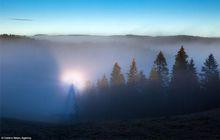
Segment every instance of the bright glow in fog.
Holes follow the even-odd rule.
[[[62,75],[61,80],[66,83],[68,84],[72,84],[79,90],[83,90],[85,87],[85,82],[86,80],[84,75],[79,71],[65,71]]]
[[[129,71],[129,68],[132,58],[136,58],[138,67],[139,70],[143,70],[146,76],[148,77],[154,61],[158,52],[161,50],[165,55],[171,72],[176,53],[182,44],[184,46],[189,57],[194,59],[199,74],[204,61],[212,52],[220,64],[220,44],[219,39],[199,38],[191,39],[187,37],[168,37],[154,38],[142,37],[112,36],[108,37],[96,36],[42,36],[41,38],[30,41],[17,41],[12,39],[4,43],[0,43],[4,45],[0,47],[1,65],[3,69],[0,70],[1,75],[4,80],[0,80],[2,89],[0,93],[1,103],[0,102],[2,116],[19,118],[24,119],[28,119],[49,121],[58,119],[56,114],[67,114],[67,104],[72,102],[69,98],[70,85],[73,84],[76,91],[76,95],[81,94],[83,90],[87,87],[87,81],[90,80],[94,84],[97,78],[101,78],[105,73],[109,81],[113,66],[116,61],[120,64],[123,74],[127,77],[126,73]],[[42,41],[47,39],[51,41],[48,42]],[[47,104],[45,107],[45,101]]]

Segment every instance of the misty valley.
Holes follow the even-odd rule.
[[[207,140],[220,140],[220,0],[0,0],[0,140],[88,140],[92,139],[99,140]]]
[[[158,122],[165,127],[167,122],[172,123],[174,118],[176,124],[181,125],[181,120],[193,119],[198,121],[206,115],[197,113],[212,110],[207,116],[212,119],[219,115],[218,110],[220,106],[220,76],[219,72],[220,56],[220,38],[189,36],[154,36],[119,35],[111,36],[77,35],[45,35],[41,34],[33,36],[21,36],[4,34],[0,36],[1,76],[1,120],[3,126],[2,133],[6,135],[10,135],[10,131],[14,129],[13,125],[30,127],[34,125],[36,130],[26,132],[43,140],[45,138],[40,134],[33,134],[34,131],[41,131],[41,129],[47,128],[48,134],[55,139],[59,137],[51,132],[65,133],[67,139],[69,132],[65,131],[67,127],[74,129],[80,132],[70,138],[84,136],[88,124],[95,132],[98,130],[109,135],[113,134],[118,135],[120,127],[114,128],[118,131],[111,132],[111,121],[114,125],[123,125],[127,121],[126,125],[132,126],[128,131],[138,125],[137,132],[142,131],[142,125],[148,127],[150,123],[155,128]],[[16,131],[17,135],[27,133]],[[104,125],[109,130],[100,129]],[[199,126],[199,122],[195,122],[195,127]],[[220,120],[216,120],[218,125]],[[154,136],[153,132],[148,132]],[[151,118],[159,118],[155,120]]]

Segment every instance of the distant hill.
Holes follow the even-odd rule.
[[[119,40],[123,39],[144,41],[150,43],[157,43],[155,44],[162,43],[168,43],[187,42],[193,42],[210,43],[215,42],[220,43],[220,37],[210,37],[190,36],[186,35],[166,36],[150,36],[130,35],[114,35],[110,36],[90,35],[83,35],[78,34],[66,35],[53,35],[41,34],[37,34],[33,36],[25,36],[9,34],[3,34],[1,35],[0,36],[0,40],[16,40],[27,39],[25,40],[32,39],[40,39],[54,41],[59,41],[63,40],[69,42],[71,42],[77,39],[87,41],[94,41],[94,39],[97,41],[109,39],[109,40],[114,39]]]
[[[15,39],[28,38],[27,36],[16,35],[10,34],[1,34],[0,37],[0,39]]]
[[[0,36],[0,40],[5,41],[3,40],[7,41],[14,40],[12,41],[19,40],[32,40],[34,39],[27,36],[16,35],[10,34],[1,34]]]
[[[159,44],[168,43],[182,43],[180,42],[189,43],[195,42],[204,43],[220,43],[220,37],[208,37],[190,36],[185,35],[169,36],[148,36],[130,35],[116,35],[108,36],[90,35],[36,35],[31,37],[38,39],[44,39],[48,40],[66,42],[70,43],[73,42],[73,43],[81,41],[91,42],[95,42],[112,41],[110,40],[117,41],[137,41],[147,43]]]

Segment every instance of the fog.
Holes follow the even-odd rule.
[[[189,57],[194,59],[198,70],[200,70],[203,63],[209,54],[212,53],[220,65],[220,38],[205,38],[181,36],[171,37],[152,37],[130,36],[33,36],[34,39],[16,40],[9,40],[5,41],[1,40],[0,45],[1,67],[0,71],[1,81],[1,115],[4,117],[9,117],[23,119],[43,121],[50,121],[62,119],[69,112],[66,112],[66,105],[68,101],[69,93],[69,84],[62,81],[61,77],[64,72],[70,70],[76,70],[84,74],[86,78],[85,80],[89,80],[93,83],[104,74],[109,78],[114,63],[118,61],[125,75],[128,71],[132,58],[136,58],[138,70],[143,70],[146,75],[148,75],[158,52],[162,51],[166,57],[170,70],[171,70],[177,50],[183,45]],[[80,94],[79,90],[76,94]]]
[[[201,38],[186,36],[160,37],[156,37],[128,36],[38,36],[33,38],[49,40],[57,44],[53,46],[53,50],[61,69],[70,69],[74,68],[79,69],[85,73],[89,80],[95,80],[104,74],[108,75],[109,77],[114,63],[117,62],[120,64],[124,73],[127,73],[131,62],[132,58],[136,58],[139,70],[143,70],[147,76],[151,68],[154,60],[159,51],[163,51],[164,55],[165,55],[170,69],[171,69],[174,62],[175,55],[180,47],[184,46],[189,57],[189,59],[193,58],[196,64],[196,67],[200,70],[203,63],[209,54],[213,53],[215,57],[218,62],[220,61],[220,39],[216,38]]]

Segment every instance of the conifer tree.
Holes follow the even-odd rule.
[[[158,55],[157,56],[156,60],[154,61],[154,65],[156,72],[157,70],[158,77],[158,81],[161,87],[167,87],[169,82],[169,71],[167,67],[167,63],[165,58],[162,52],[160,51]]]
[[[106,76],[104,74],[101,80],[101,87],[104,88],[108,88],[108,80]]]
[[[202,72],[201,74],[202,78],[201,83],[202,81],[202,87],[207,90],[212,91],[219,89],[219,76],[218,65],[213,55],[211,53],[208,58],[206,60],[203,67],[202,68]]]
[[[121,72],[121,68],[117,62],[114,64],[113,70],[111,74],[111,86],[121,86],[125,84],[125,79],[122,73]]]
[[[127,84],[130,86],[137,84],[138,79],[138,75],[136,63],[135,59],[133,59],[131,65],[130,64],[130,69],[128,75],[128,80]]]
[[[183,45],[178,52],[176,56],[175,61],[172,72],[171,82],[171,86],[170,84],[172,90],[176,90],[173,92],[179,92],[183,91],[180,89],[187,89],[188,79],[187,75],[188,73],[188,63],[187,59],[188,57],[183,47]]]
[[[189,79],[188,75],[189,73],[189,67],[187,57],[188,59],[188,57],[183,47],[183,45],[178,52],[175,58],[175,62],[173,66],[171,81],[170,85],[171,93],[173,93],[174,101],[176,105],[176,106],[180,112],[184,112],[188,110],[189,109],[189,105],[191,105],[192,94],[188,94],[192,92],[191,91],[188,81]]]
[[[106,76],[104,74],[102,78],[97,80],[97,85],[98,89],[103,90],[107,89],[108,87],[108,80]]]

